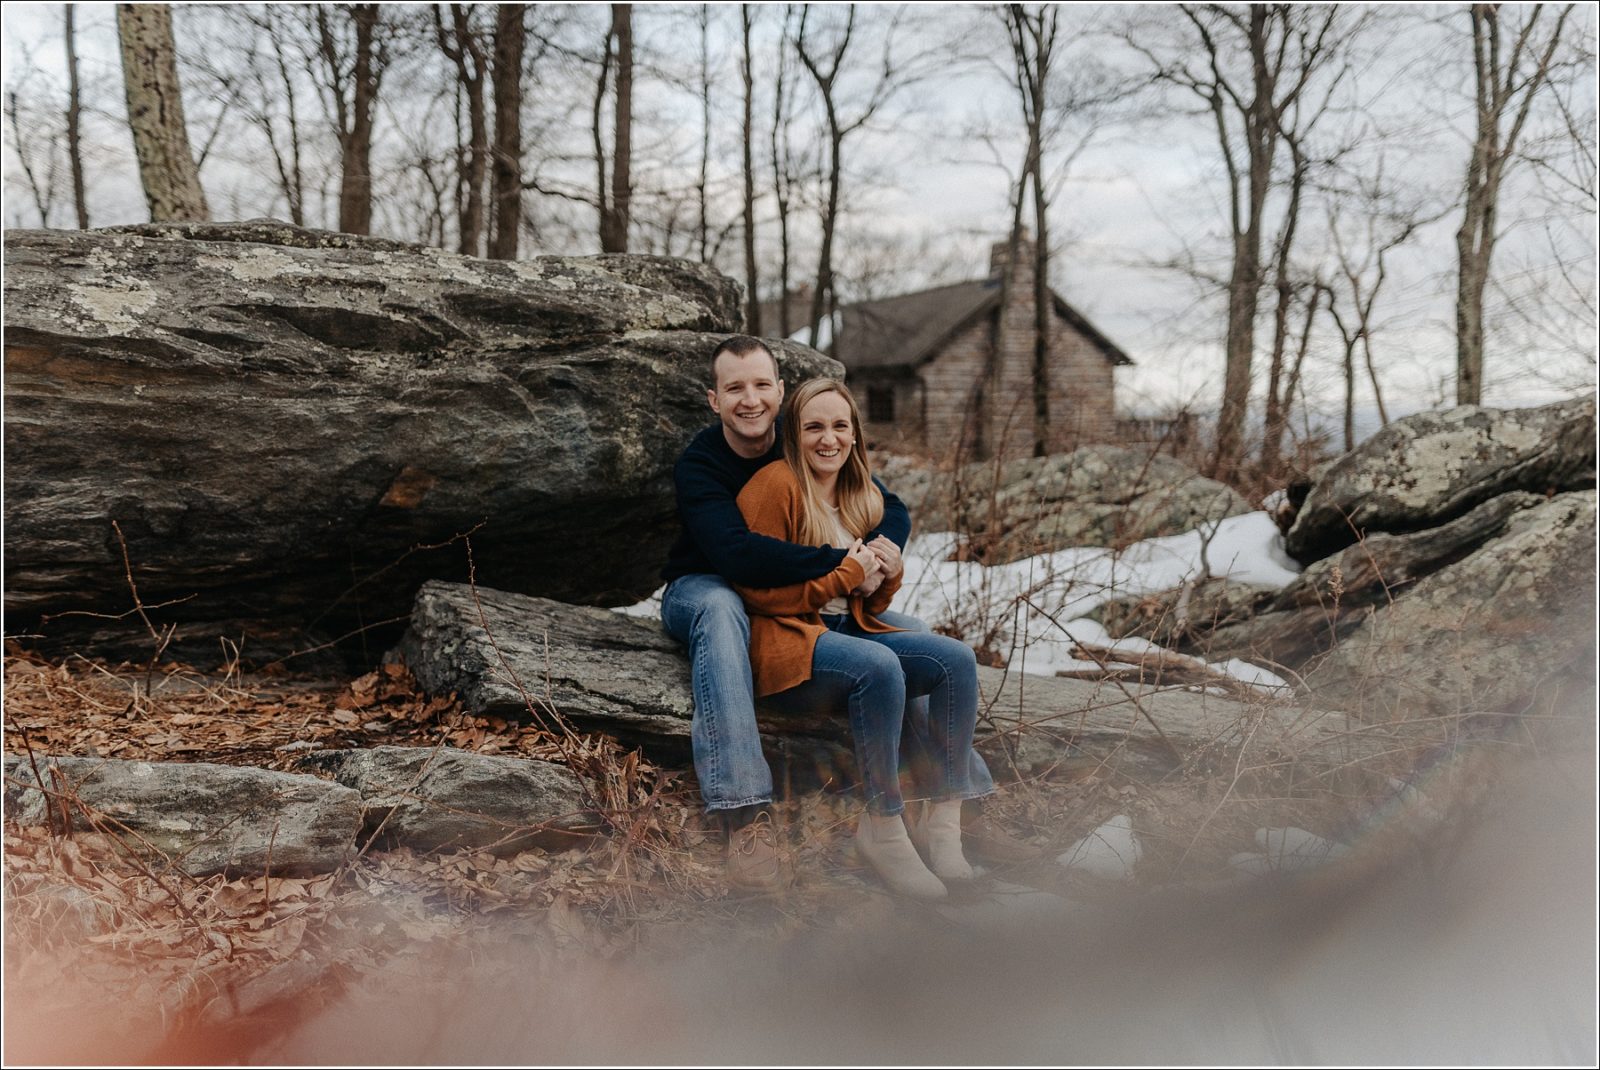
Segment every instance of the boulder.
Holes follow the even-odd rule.
[[[371,644],[392,641],[419,585],[429,577],[467,578],[466,534],[479,580],[500,588],[599,604],[631,603],[652,589],[676,529],[671,467],[689,438],[712,420],[704,398],[710,349],[741,322],[738,285],[701,264],[644,256],[547,257],[511,262],[483,260],[391,241],[315,232],[270,221],[238,224],[165,224],[100,231],[8,231],[5,237],[5,604],[10,632],[30,631],[52,644],[148,656],[153,643],[138,616],[91,617],[131,610],[130,580],[155,619],[214,656],[218,634],[246,635],[245,654],[270,655],[377,625]],[[839,365],[801,346],[775,342],[787,379],[839,373]]]
[[[435,694],[456,693],[464,708],[474,714],[548,723],[551,710],[577,730],[607,733],[631,747],[641,747],[659,761],[682,765],[690,763],[693,703],[688,662],[681,646],[656,623],[605,610],[442,581],[429,581],[418,592],[409,627],[396,649],[421,686]],[[823,782],[837,765],[848,762],[848,727],[833,716],[772,714],[763,717],[763,743],[776,776],[791,774],[806,785]]]
[[[1100,444],[1081,448],[1072,453],[1016,460],[1000,465],[975,463],[945,474],[919,471],[901,461],[887,466],[883,475],[887,486],[906,501],[918,531],[955,530],[969,536],[969,552],[987,563],[998,564],[1074,546],[1123,546],[1143,539],[1188,531],[1204,522],[1249,512],[1251,506],[1224,484],[1202,477],[1172,456]]]
[[[1503,532],[1469,556],[1425,576],[1401,599],[1372,609],[1305,678],[1306,688],[1317,701],[1359,711],[1365,718],[1386,720],[1489,710],[1517,711],[1532,702],[1548,680],[1570,668],[1592,663],[1594,648],[1596,494],[1589,490],[1567,493],[1511,514]]]
[[[237,874],[272,873],[321,872],[335,868],[353,853],[362,818],[362,804],[357,791],[322,779],[255,768],[199,763],[153,762],[5,754],[4,764],[6,818],[30,825],[46,824],[46,797],[38,788],[34,760],[48,791],[68,793],[94,816],[92,823],[78,807],[71,808],[74,827],[95,826],[157,866],[169,863],[196,878],[222,872]]]
[[[305,765],[330,772],[336,782],[359,792],[364,812],[363,841],[378,835],[382,848],[406,847],[419,852],[465,847],[509,855],[533,846],[571,846],[577,833],[595,831],[599,822],[586,806],[582,782],[568,768],[544,761],[474,753],[453,748],[382,746],[368,749],[326,752],[306,759]]]
[[[1503,410],[1471,406],[1417,414],[1392,423],[1320,473],[1286,537],[1286,551],[1305,564],[1318,560],[1356,542],[1362,534],[1405,533],[1442,524],[1495,497],[1515,491],[1546,495],[1596,486],[1595,395],[1540,407]]]

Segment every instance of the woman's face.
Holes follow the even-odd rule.
[[[800,430],[799,437],[800,447],[806,462],[813,473],[824,478],[836,475],[847,461],[855,440],[849,404],[841,394],[831,391],[817,395],[805,404],[799,414]]]

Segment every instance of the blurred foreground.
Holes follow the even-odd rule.
[[[939,908],[898,901],[849,876],[810,875],[793,902],[714,899],[666,914],[638,908],[630,925],[596,925],[558,899],[548,909],[502,911],[472,919],[434,899],[436,916],[419,920],[398,880],[364,879],[363,912],[327,916],[321,947],[403,941],[403,949],[237,1019],[172,1022],[151,1015],[141,1031],[139,1001],[78,968],[85,949],[59,945],[56,971],[39,952],[19,954],[11,912],[6,965],[6,1062],[234,1062],[283,1064],[574,1063],[1563,1063],[1595,1064],[1595,783],[1593,754],[1559,759],[1511,747],[1476,751],[1470,767],[1440,772],[1434,783],[1452,782],[1451,817],[1427,826],[1377,813],[1345,859],[1302,875],[1229,882],[1058,885],[1050,890],[996,882]]]

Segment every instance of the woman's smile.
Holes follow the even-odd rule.
[[[847,400],[837,392],[821,393],[808,402],[800,413],[800,443],[809,467],[820,477],[835,476],[844,465],[854,444],[854,429]]]

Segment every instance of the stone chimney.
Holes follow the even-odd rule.
[[[1009,263],[1011,243],[1007,240],[1002,240],[991,245],[990,273],[989,279],[998,280],[1003,278]],[[1029,266],[1033,263],[1034,249],[1028,230],[1024,227],[1020,230],[1017,241],[1017,251],[1025,266]]]

